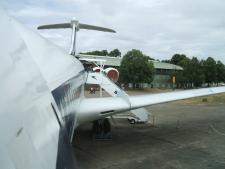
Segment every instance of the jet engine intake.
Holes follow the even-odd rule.
[[[117,69],[113,68],[109,67],[111,68],[106,68],[104,71],[108,78],[114,82],[117,82],[119,78],[119,71]]]

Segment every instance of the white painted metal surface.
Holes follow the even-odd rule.
[[[89,84],[95,84],[99,85],[108,93],[112,96],[121,96],[124,91],[122,90],[114,83],[102,72],[89,72],[88,75],[86,83]]]
[[[221,93],[225,93],[225,87],[215,87],[213,88],[197,89],[182,91],[166,93],[154,94],[135,96],[129,96],[129,102],[125,101],[123,98],[119,97],[115,97],[111,98],[112,97],[98,98],[89,98],[91,99],[86,98],[81,101],[79,114],[84,114],[84,115],[81,121],[85,121],[86,118],[90,116],[91,120],[92,120],[108,116],[125,111],[156,104],[164,103],[179,100],[191,98],[195,97],[204,96]],[[89,106],[84,106],[86,105],[91,105]],[[103,113],[106,112],[108,113]]]
[[[141,122],[145,123],[148,122],[150,113],[144,108],[141,108],[137,109],[131,110],[132,114],[134,114],[137,120],[136,121],[136,122],[140,122],[143,123]]]
[[[29,52],[31,57],[32,57],[40,69],[41,72],[43,76],[46,80],[50,89],[53,90],[67,80],[68,80],[83,70],[84,70],[83,65],[76,59],[72,56],[68,54],[64,51],[51,43],[47,40],[46,40],[36,33],[26,28],[21,24],[16,21],[12,20],[11,21],[16,30],[19,35],[23,40]]]
[[[8,17],[0,8],[0,21],[1,25],[0,34],[0,50],[1,54],[0,71],[0,137],[0,169],[28,169],[32,168],[45,169],[62,169],[60,168],[73,169],[75,166],[72,151],[69,142],[73,135],[75,129],[79,124],[106,117],[121,112],[138,108],[145,106],[183,99],[220,93],[225,92],[225,87],[211,88],[158,94],[154,94],[141,96],[128,96],[122,92],[122,97],[98,98],[92,98],[88,99],[83,97],[85,78],[86,74],[82,65],[77,59],[67,54],[33,32],[25,28],[19,23]]]
[[[104,90],[112,96],[115,97],[119,97],[123,99],[130,105],[131,104],[129,99],[129,95],[128,95],[120,88],[114,83],[103,73],[88,72],[88,77],[86,83],[89,84],[97,84],[101,86]],[[131,113],[138,119],[143,122],[147,122],[148,120],[148,111],[144,108],[138,108],[140,109],[131,110]]]
[[[100,31],[106,32],[117,33],[114,30],[107,28],[96,26],[80,23],[79,22],[75,17],[69,22],[71,23],[61,23],[57,24],[43,25],[38,27],[38,29],[59,29],[72,28],[71,42],[70,53],[71,55],[76,56],[76,39],[77,33],[80,29],[84,29]]]
[[[0,66],[0,94],[1,92],[0,101],[0,169],[28,169],[32,168],[39,169],[56,169],[60,163],[69,169],[69,164],[72,160],[67,165],[62,162],[67,159],[62,159],[59,153],[66,143],[62,143],[61,135],[62,133],[59,122],[62,117],[58,115],[59,121],[56,115],[60,114],[56,106],[54,111],[51,104],[55,105],[55,101],[52,95],[51,90],[66,82],[69,79],[77,75],[83,68],[82,64],[78,61],[44,40],[38,35],[28,30],[8,16],[0,9],[0,21],[1,25],[0,34],[0,55],[1,59]],[[66,136],[62,140],[66,140]]]

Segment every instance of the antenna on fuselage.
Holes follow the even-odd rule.
[[[52,24],[39,26],[37,29],[61,29],[70,28],[72,29],[71,40],[70,54],[74,56],[76,55],[76,38],[77,32],[81,29],[93,30],[107,32],[116,33],[116,31],[115,30],[103,27],[96,26],[80,23],[79,22],[79,21],[74,18],[72,18],[72,20],[70,22],[66,23]]]

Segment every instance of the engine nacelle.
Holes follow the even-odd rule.
[[[108,78],[114,82],[117,82],[119,78],[119,71],[117,69],[113,68],[106,68],[104,71]]]
[[[109,67],[111,68],[107,68],[101,71],[104,72],[108,78],[114,82],[117,82],[119,78],[119,71],[117,69],[113,68]],[[95,72],[100,72],[101,70],[101,68],[99,67],[94,67],[93,70]]]

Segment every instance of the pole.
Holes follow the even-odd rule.
[[[104,66],[102,61],[100,61],[100,71],[101,77],[100,90],[100,97],[102,97],[102,87],[101,87],[103,80],[102,74],[103,68]]]
[[[70,54],[74,56],[76,55],[76,38],[77,28],[75,23],[73,23],[72,28],[71,44]]]

